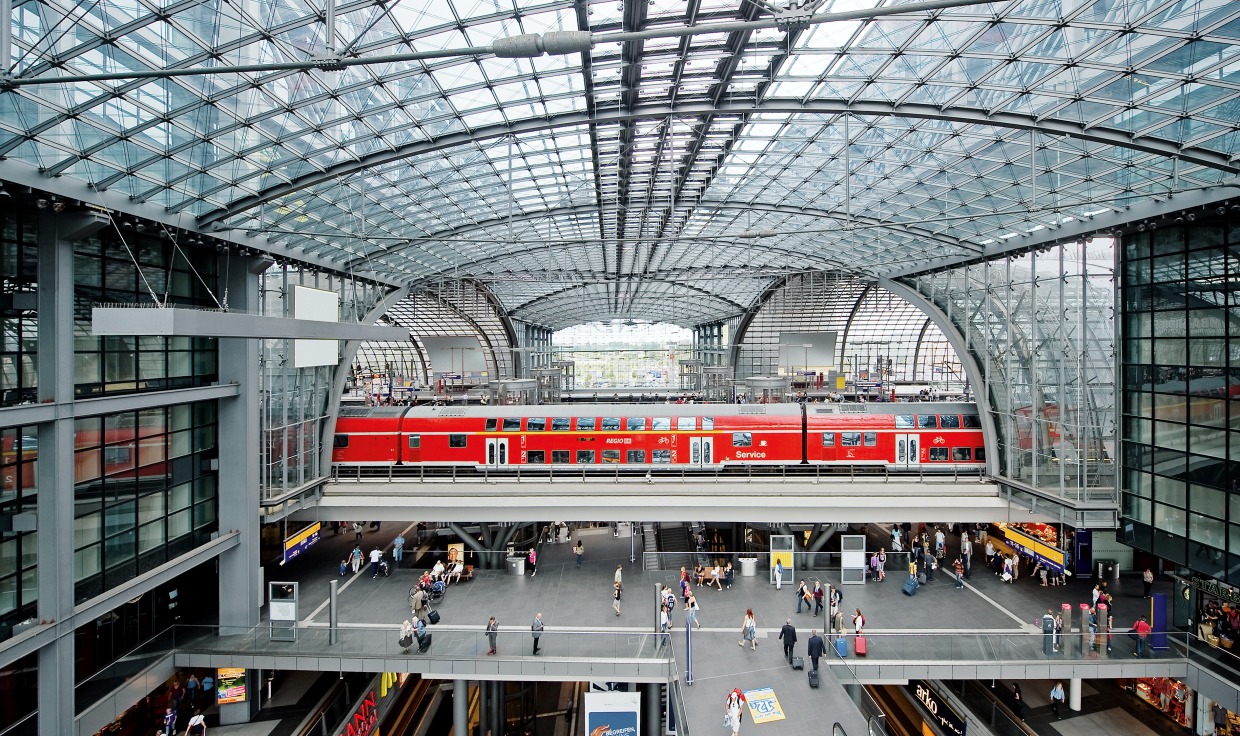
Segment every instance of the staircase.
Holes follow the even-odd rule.
[[[689,570],[693,569],[694,561],[694,543],[686,525],[682,524],[670,525],[666,524],[660,527],[658,534],[659,550],[665,554],[658,555],[658,562],[656,566],[668,570],[678,570],[682,566]]]
[[[642,527],[643,553],[656,553],[658,549],[657,536],[654,523],[650,522],[643,522]],[[647,571],[655,570],[659,570],[659,555],[655,554],[643,554],[643,569]]]

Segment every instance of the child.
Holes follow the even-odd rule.
[[[347,558],[341,560],[339,566],[339,572],[340,576],[345,576],[348,566],[348,562]]]

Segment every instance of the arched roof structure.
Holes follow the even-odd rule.
[[[284,256],[418,288],[452,279],[472,279],[490,290],[509,318],[550,328],[615,317],[670,321],[688,326],[730,319],[753,309],[767,289],[792,273],[829,271],[878,278],[971,262],[1158,198],[1210,190],[1234,194],[1240,165],[1240,5],[1226,0],[1033,0],[911,2],[814,0],[791,9],[781,0],[330,0],[261,0],[160,5],[128,1],[14,3],[0,62],[0,176],[11,181],[75,181],[220,235],[264,243]]]

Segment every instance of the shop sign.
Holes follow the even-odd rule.
[[[615,691],[585,693],[583,697],[583,714],[586,725],[586,733],[592,736],[640,736],[640,694]]]
[[[1200,592],[1217,598],[1224,602],[1240,605],[1240,590],[1219,582],[1213,579],[1197,577],[1192,577],[1192,583],[1193,587]]]
[[[905,687],[912,693],[919,703],[931,717],[934,723],[948,733],[958,736],[965,736],[967,723],[936,691],[923,681],[919,680],[912,680]]]
[[[376,703],[375,693],[372,689],[360,702],[352,715],[345,724],[340,732],[340,736],[377,736],[376,726],[378,721],[379,713]]]

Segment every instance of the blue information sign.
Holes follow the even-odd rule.
[[[284,543],[284,558],[282,564],[291,561],[318,541],[320,536],[321,522],[315,522],[294,535],[286,539]]]

